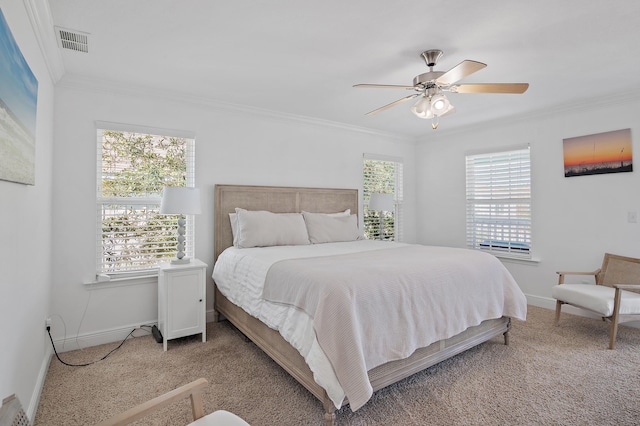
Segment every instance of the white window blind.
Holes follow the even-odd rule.
[[[365,236],[370,239],[380,239],[381,219],[383,223],[383,232],[382,239],[399,241],[403,240],[402,228],[403,206],[403,163],[401,158],[383,156],[372,154],[364,154],[363,159],[363,216]],[[393,196],[395,210],[390,212],[369,211],[369,200],[372,193],[392,194]]]
[[[159,215],[163,186],[194,186],[194,160],[195,140],[191,137],[173,136],[171,131],[166,131],[143,128],[141,132],[131,131],[126,127],[101,122],[97,131],[97,272],[104,274],[131,274],[142,273],[155,269],[159,263],[165,262],[177,255],[177,217],[173,215]],[[193,258],[194,248],[194,216],[186,216],[185,255]]]
[[[531,205],[530,152],[528,147],[500,152],[466,155],[466,197],[467,243],[468,248],[484,250],[503,256],[522,258],[531,258]]]

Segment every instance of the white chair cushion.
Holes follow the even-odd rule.
[[[580,307],[593,311],[604,317],[608,317],[613,315],[615,289],[607,286],[587,284],[563,284],[552,287],[552,295],[555,299]],[[640,294],[622,290],[621,297],[620,314],[640,314]]]
[[[188,425],[203,426],[250,426],[248,423],[236,415],[227,411],[223,410],[218,410],[214,412],[192,422]]]

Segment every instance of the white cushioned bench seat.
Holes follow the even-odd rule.
[[[614,299],[615,289],[604,285],[580,284],[563,284],[552,287],[552,295],[555,299],[596,312],[604,317],[609,317],[613,315],[614,309]],[[621,303],[619,313],[622,315],[640,313],[640,294],[633,292],[621,290]]]

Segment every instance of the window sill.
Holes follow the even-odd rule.
[[[158,276],[158,272],[149,272],[149,274],[129,277],[113,278],[103,281],[96,280],[89,282],[85,282],[83,285],[88,289],[102,289],[126,286],[157,284]]]
[[[531,264],[538,264],[541,260],[538,258],[524,258],[514,257],[506,255],[502,255],[493,253],[491,253],[501,261],[504,261],[512,263]]]

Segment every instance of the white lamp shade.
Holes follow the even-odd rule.
[[[424,119],[433,117],[433,113],[431,111],[429,98],[423,95],[414,105],[410,110],[417,116]]]
[[[199,188],[177,187],[164,187],[160,210],[160,214],[183,214],[188,215],[201,213],[200,191]]]
[[[369,204],[369,210],[378,211],[395,211],[394,205],[393,198],[392,194],[372,193],[370,197]]]
[[[450,105],[449,101],[444,95],[440,94],[435,94],[431,99],[431,110],[434,115],[439,115],[447,111]]]

